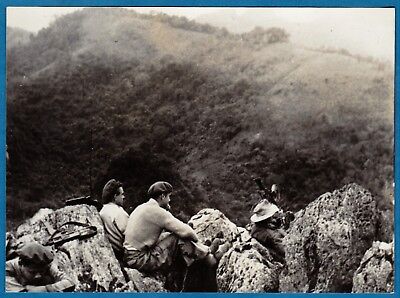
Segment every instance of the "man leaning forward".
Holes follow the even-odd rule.
[[[216,265],[216,260],[210,252],[209,247],[200,243],[194,230],[188,225],[173,216],[169,211],[170,207],[169,203],[173,187],[167,182],[155,182],[148,190],[149,201],[138,206],[131,214],[128,221],[125,233],[124,250],[124,261],[127,266],[144,272],[151,272],[168,269],[172,264],[177,255],[179,249],[187,266],[190,266],[195,260],[205,260],[210,267]]]

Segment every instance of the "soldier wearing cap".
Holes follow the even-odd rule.
[[[148,191],[149,201],[138,206],[131,214],[126,228],[124,246],[124,261],[127,266],[133,268],[146,272],[151,272],[168,269],[176,257],[179,249],[187,266],[189,266],[195,261],[200,259],[205,260],[210,267],[215,265],[216,261],[214,257],[210,252],[209,247],[199,242],[196,234],[191,227],[173,216],[169,211],[170,198],[173,188],[170,183],[160,181],[151,185]]]
[[[18,257],[12,260],[6,261],[6,292],[63,292],[72,291],[75,286],[74,282],[58,269],[56,265],[53,261],[53,254],[49,249],[37,243],[34,242],[23,245],[21,249],[18,252]]]
[[[122,261],[123,255],[123,244],[125,236],[125,231],[129,216],[123,207],[125,197],[122,183],[114,179],[112,179],[106,183],[103,189],[102,196],[102,200],[104,204],[100,212],[100,216],[103,222],[106,236],[111,244],[115,254],[118,260]]]
[[[273,258],[279,262],[284,263],[285,261],[285,249],[282,241],[286,233],[283,227],[283,213],[275,204],[271,203],[266,200],[262,200],[259,204],[257,204],[253,211],[253,214],[250,219],[254,224],[251,231],[251,236],[260,242],[264,246],[268,248]]]

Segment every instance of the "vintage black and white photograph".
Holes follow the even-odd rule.
[[[6,211],[5,292],[177,292],[266,293],[392,293],[394,289],[394,83],[395,8],[241,7],[6,7]]]

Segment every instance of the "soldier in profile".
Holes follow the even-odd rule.
[[[210,248],[200,242],[196,233],[188,224],[184,223],[175,217],[170,212],[170,198],[173,191],[172,185],[167,182],[159,181],[150,186],[148,191],[149,201],[138,206],[130,215],[126,229],[124,247],[124,261],[128,267],[147,272],[153,272],[162,269],[167,269],[174,262],[179,250],[183,257],[187,266],[190,266],[194,261],[202,259],[210,267],[215,266],[217,261],[211,253]]]
[[[251,231],[251,236],[260,242],[264,246],[269,249],[272,257],[277,261],[281,263],[285,263],[285,250],[282,241],[287,232],[284,229],[283,217],[284,217],[283,213],[275,204],[271,203],[267,200],[263,200],[257,204],[253,211],[253,214],[250,219],[253,224]]]
[[[125,195],[122,183],[114,179],[110,179],[105,185],[103,189],[102,196],[102,200],[104,204],[100,212],[100,216],[103,222],[106,236],[111,244],[114,252],[118,260],[121,262],[123,258],[123,244],[125,237],[125,231],[126,227],[129,217],[128,213],[123,208],[124,203]]]
[[[21,249],[18,252],[18,257],[6,262],[6,292],[66,292],[73,291],[75,285],[73,281],[57,268],[56,264],[53,261],[54,255],[48,248],[34,242],[23,245]]]

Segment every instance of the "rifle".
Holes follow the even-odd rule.
[[[70,206],[82,204],[86,204],[91,206],[95,206],[98,211],[100,211],[103,205],[102,203],[98,201],[91,198],[91,196],[80,196],[82,197],[70,198],[65,201],[65,205],[68,206]]]
[[[277,205],[275,198],[276,196],[276,192],[271,192],[271,191],[266,189],[260,177],[253,179],[259,188],[261,197],[269,202],[274,204]]]
[[[63,224],[56,230],[51,227],[49,223],[44,222],[46,227],[51,235],[47,241],[44,245],[48,246],[51,245],[60,245],[66,242],[71,241],[77,239],[83,239],[88,238],[94,236],[97,232],[97,228],[91,225],[79,222],[74,221],[70,221]],[[78,228],[71,228],[72,225]]]

